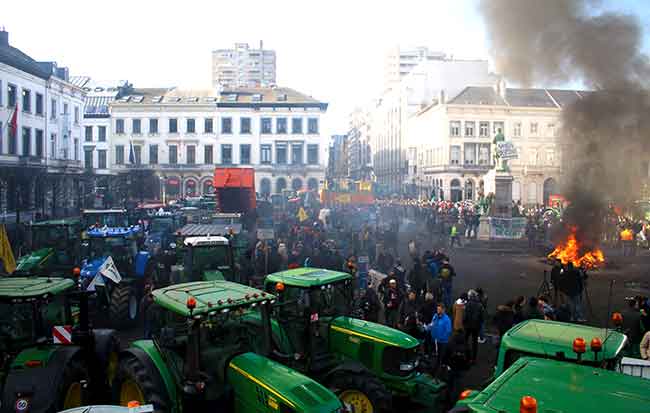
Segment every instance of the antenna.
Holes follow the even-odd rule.
[[[615,282],[614,278],[610,282],[608,298],[608,302],[607,313],[605,331],[605,340],[603,341],[602,348],[604,349],[607,341],[612,334],[609,334],[609,325],[611,310],[611,302],[613,290],[613,286]]]

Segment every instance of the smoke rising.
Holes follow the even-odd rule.
[[[563,191],[574,207],[564,216],[568,222],[579,227],[578,239],[597,243],[600,223],[608,202],[629,205],[639,197],[643,180],[648,174],[646,161],[650,158],[650,101],[648,93],[650,78],[650,62],[641,51],[642,30],[638,19],[630,15],[598,11],[599,2],[591,0],[481,0],[480,10],[484,17],[492,54],[497,70],[508,79],[526,86],[538,85],[544,87],[580,81],[594,92],[581,93],[581,98],[563,108],[561,142],[569,146],[563,148],[562,164],[565,172]]]

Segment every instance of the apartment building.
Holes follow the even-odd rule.
[[[236,43],[232,49],[220,49],[212,51],[212,86],[216,88],[221,87],[229,88],[238,87],[268,87],[276,84],[276,51],[265,49],[261,40],[258,48],[252,48],[246,43]]]

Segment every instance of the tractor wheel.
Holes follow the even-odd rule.
[[[128,327],[132,326],[137,322],[139,313],[139,300],[135,287],[129,285],[117,284],[113,290],[110,301],[109,310],[111,323],[118,328]]]
[[[66,366],[63,374],[63,378],[58,393],[59,399],[56,404],[57,408],[56,411],[60,411],[77,407],[87,405],[89,401],[88,387],[90,384],[90,378],[88,370],[80,360],[76,359],[72,359]]]
[[[122,406],[127,406],[130,401],[138,401],[140,405],[149,404],[153,404],[155,413],[169,412],[172,408],[167,392],[157,370],[153,371],[147,364],[143,363],[136,357],[130,356],[120,361],[113,385],[113,402]]]
[[[356,413],[377,413],[388,412],[391,408],[392,396],[381,381],[373,375],[365,373],[351,373],[346,372],[336,375],[329,381],[328,387],[334,391],[347,409]]]

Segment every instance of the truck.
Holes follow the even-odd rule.
[[[274,297],[262,291],[231,282],[215,280],[180,284],[154,290],[152,294],[153,302],[147,312],[151,325],[151,338],[136,341],[120,355],[118,368],[113,385],[113,402],[122,406],[152,404],[155,413],[207,412],[264,413],[272,412],[319,413],[341,413],[342,406],[333,393],[307,377],[268,358],[271,350],[267,335],[259,335],[247,326],[249,318],[262,320],[265,330],[269,329],[269,313]]]
[[[222,213],[241,213],[246,215],[256,210],[255,172],[253,168],[225,168],[217,167],[215,170],[213,184],[215,197],[216,211]]]
[[[448,391],[445,383],[419,370],[419,341],[406,333],[383,325],[351,317],[354,289],[352,276],[347,273],[315,268],[299,268],[268,275],[265,280],[265,292],[277,295],[272,318],[272,340],[276,349],[274,357],[288,366],[304,373],[322,383],[335,392],[344,404],[356,412],[384,412],[398,406],[409,412],[442,412],[448,401]]]
[[[73,280],[67,278],[30,276],[26,277],[0,277],[0,391],[1,411],[48,413],[85,405],[110,401],[110,392],[106,391],[112,384],[120,350],[118,338],[113,330],[103,329],[91,329],[89,323],[88,294],[78,290]]]

